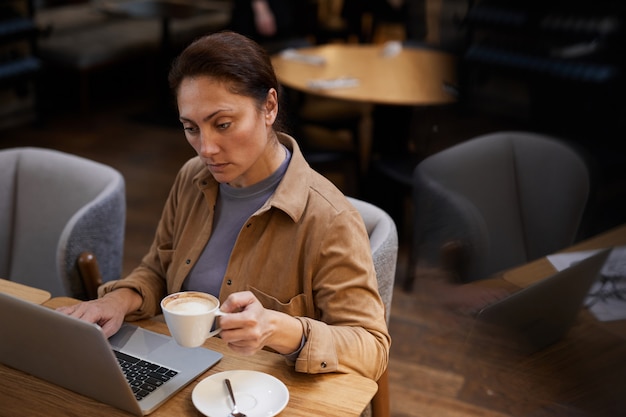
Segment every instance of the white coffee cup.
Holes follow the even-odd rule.
[[[209,338],[218,334],[222,330],[218,328],[212,331],[213,324],[216,316],[222,316],[226,314],[219,310],[220,303],[217,298],[210,294],[194,291],[185,291],[167,295],[161,302],[161,306],[165,320],[170,332],[177,343],[182,346],[187,347],[196,347],[200,346]]]

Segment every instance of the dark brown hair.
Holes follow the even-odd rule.
[[[227,83],[232,93],[253,98],[260,108],[265,102],[268,92],[272,88],[276,89],[279,99],[281,95],[281,89],[276,77],[270,58],[265,49],[251,39],[231,31],[223,31],[201,37],[193,42],[173,61],[168,77],[169,85],[175,96],[183,79],[190,77],[205,76]],[[282,117],[278,116],[274,124],[275,130],[283,130],[284,125]]]

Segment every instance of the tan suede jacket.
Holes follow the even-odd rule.
[[[309,167],[293,138],[279,133],[279,138],[293,153],[292,159],[284,177],[273,196],[247,222],[240,232],[229,261],[219,297],[223,301],[233,292],[250,290],[266,308],[277,310],[297,317],[305,328],[306,342],[295,363],[295,370],[306,373],[353,372],[377,380],[387,366],[391,340],[386,325],[384,307],[379,295],[367,232],[359,213],[333,184]],[[150,317],[160,313],[159,302],[166,294],[180,291],[182,284],[210,237],[219,185],[197,156],[188,161],[181,169],[170,192],[152,245],[141,264],[124,279],[105,283],[100,289],[100,296],[119,287],[133,288],[143,296],[143,303],[139,311],[128,316],[128,320]]]

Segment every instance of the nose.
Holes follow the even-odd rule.
[[[215,135],[213,135],[209,132],[202,131],[200,139],[200,144],[199,155],[206,157],[214,155],[219,152],[219,147],[216,142]]]

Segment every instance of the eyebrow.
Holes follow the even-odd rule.
[[[224,109],[219,109],[201,119],[203,120],[201,121],[205,122],[211,119],[220,113],[221,112],[228,111],[232,110],[229,108],[222,108]],[[178,118],[181,121],[193,122],[192,120],[182,116]]]

